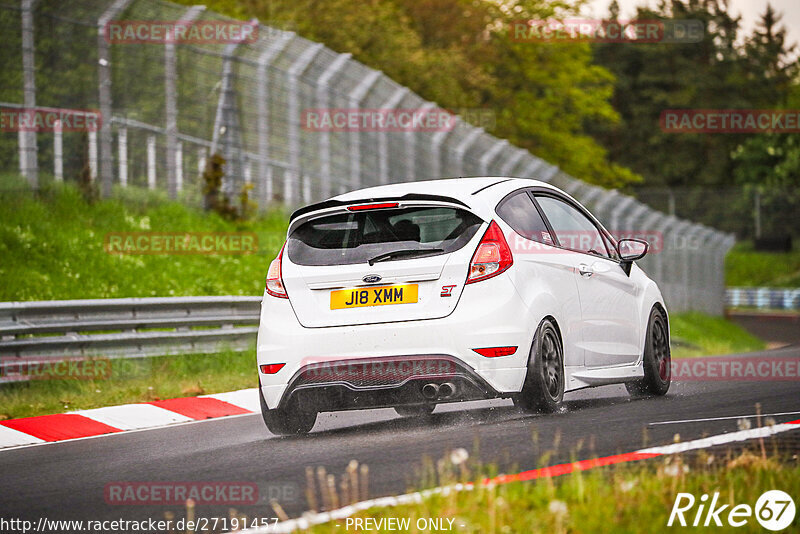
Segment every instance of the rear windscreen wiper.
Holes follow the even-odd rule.
[[[444,252],[444,249],[438,248],[425,248],[421,249],[405,249],[393,251],[381,254],[368,260],[370,266],[374,265],[375,263],[408,256],[421,256],[440,253]]]

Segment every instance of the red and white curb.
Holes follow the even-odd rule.
[[[67,413],[24,418],[0,421],[0,449],[13,448],[92,437],[129,431],[157,428],[177,424],[222,417],[244,415],[260,412],[257,387],[237,391],[194,397],[189,397],[76,411]]]
[[[604,466],[648,459],[726,444],[767,437],[791,430],[800,430],[800,419],[790,422],[718,435],[690,441],[643,449],[628,453],[550,466],[492,478],[486,478],[477,483],[460,483],[394,496],[390,496],[367,500],[327,512],[315,513],[306,513],[302,517],[285,521],[272,525],[242,531],[252,534],[264,534],[289,533],[310,528],[315,525],[345,519],[359,512],[374,508],[384,508],[407,504],[419,503],[434,495],[447,495],[453,492],[471,491],[477,486],[493,486],[515,482],[554,477]]]

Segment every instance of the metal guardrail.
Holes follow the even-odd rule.
[[[127,358],[190,353],[211,353],[226,349],[241,351],[250,349],[255,341],[260,310],[261,296],[139,298],[20,302],[0,302],[0,357],[8,361],[25,358],[57,360],[79,357]]]
[[[760,288],[727,288],[725,296],[726,307],[731,308],[753,308],[765,310],[789,310],[800,311],[800,288],[774,288],[762,287]]]

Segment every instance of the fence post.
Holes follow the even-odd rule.
[[[126,187],[128,179],[128,166],[127,143],[127,127],[122,126],[118,128],[117,132],[118,142],[118,168],[119,182],[122,187]]]
[[[182,191],[183,187],[183,159],[182,142],[177,142],[175,148],[175,183],[176,191],[178,192]]]
[[[448,136],[455,130],[455,123],[456,117],[450,115],[451,119],[448,123],[453,123],[453,128],[438,131],[432,135],[431,140],[432,144],[431,153],[431,174],[430,178],[437,179],[442,177],[442,147]]]
[[[98,178],[98,148],[97,131],[88,131],[88,143],[90,179],[93,183]]]
[[[330,105],[330,94],[331,90],[330,83],[333,78],[352,57],[348,52],[344,54],[340,54],[330,63],[317,80],[317,104],[324,113]],[[333,189],[332,185],[331,164],[330,138],[331,134],[328,129],[324,129],[316,134],[319,136],[319,151],[321,196],[325,199],[329,198],[332,194]]]
[[[63,138],[62,123],[59,119],[54,122],[54,179],[58,182],[63,182]]]
[[[100,142],[99,146],[101,194],[104,198],[110,197],[112,191],[113,175],[112,167],[113,163],[113,143],[111,125],[112,120],[111,65],[110,43],[106,39],[106,25],[130,4],[132,0],[115,0],[113,4],[98,18],[98,86],[100,114]]]
[[[147,138],[147,178],[148,188],[153,191],[156,187],[156,137],[150,134]]]
[[[176,87],[177,68],[175,34],[167,37],[164,50],[164,70],[165,90],[166,152],[167,188],[169,199],[176,199],[178,191],[180,191],[182,179],[178,178],[178,164],[177,118],[178,117]],[[184,16],[180,19],[181,23],[190,24],[205,10],[205,6],[195,5],[187,10]]]
[[[416,154],[416,137],[421,132],[410,129],[404,133],[406,144],[406,170],[405,177],[408,182],[416,180],[416,163],[417,159]],[[431,102],[427,102],[418,109],[422,117],[426,116],[428,111],[436,105]]]
[[[281,32],[278,38],[270,43],[258,58],[257,75],[258,122],[259,162],[260,175],[258,192],[257,193],[259,201],[265,205],[273,199],[273,189],[272,170],[270,165],[269,136],[270,132],[269,123],[268,78],[267,70],[274,58],[282,52],[295,35],[291,32]]]
[[[475,142],[480,135],[484,132],[482,128],[472,127],[470,131],[458,145],[456,146],[454,151],[456,155],[458,170],[457,176],[461,177],[465,174],[464,169],[465,157],[467,149]]]
[[[543,166],[545,162],[541,159],[534,156],[528,153],[530,157],[530,160],[523,170],[523,177],[528,178],[537,179],[541,180],[541,178],[535,177],[535,173]]]
[[[284,201],[289,207],[295,203],[292,180],[296,179],[298,192],[302,195],[301,184],[302,171],[300,157],[301,145],[299,124],[300,120],[299,99],[299,78],[324,46],[318,43],[310,46],[296,58],[287,71],[288,88],[287,117],[290,172],[284,172],[284,181],[283,185],[284,195]]]
[[[514,148],[513,153],[507,160],[505,164],[501,167],[500,172],[500,176],[509,176],[512,170],[516,167],[518,163],[526,153],[528,152],[524,150],[519,148]]]
[[[33,11],[36,0],[22,0],[21,5],[22,58],[23,74],[23,113],[34,113],[36,105],[34,24]],[[35,131],[26,131],[20,129],[18,134],[19,146],[19,165],[21,174],[26,178],[30,186],[34,189],[38,189],[38,156],[37,135]]]
[[[203,174],[205,170],[208,151],[207,147],[200,147],[197,152],[198,164],[198,177],[200,184],[201,192],[204,186],[203,181]]]
[[[558,166],[549,164],[543,161],[545,169],[547,170],[543,170],[541,177],[539,179],[544,182],[548,183],[552,181],[554,177],[558,174],[560,170]]]
[[[220,92],[215,117],[211,149],[211,156],[218,152],[218,145],[223,144],[222,152],[227,166],[224,181],[220,189],[223,195],[231,199],[238,194],[237,187],[243,178],[244,166],[244,156],[242,134],[240,127],[234,82],[233,64],[235,51],[241,42],[232,42],[227,44],[223,52],[222,76]],[[258,21],[253,19],[249,22],[254,26],[258,25]]]
[[[507,140],[503,139],[504,140],[495,140],[493,146],[483,154],[479,160],[480,170],[481,168],[481,174],[488,175],[488,170],[490,164],[500,152],[502,150],[509,144]]]
[[[388,134],[385,130],[381,130],[377,133],[378,141],[378,151],[379,183],[384,184],[389,183],[388,142]],[[405,87],[399,87],[392,92],[387,100],[380,104],[380,110],[395,109],[403,99],[409,93],[409,89]]]
[[[360,131],[357,129],[349,132],[350,164],[351,168],[350,185],[352,189],[359,189],[361,182],[361,162],[360,139]],[[363,100],[369,91],[381,76],[381,72],[373,70],[362,79],[349,94],[350,103],[355,109],[359,109]]]

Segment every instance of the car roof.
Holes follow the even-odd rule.
[[[465,177],[409,182],[376,186],[353,191],[334,197],[333,200],[345,202],[374,198],[387,198],[400,197],[409,193],[434,195],[453,198],[462,202],[468,206],[476,208],[480,205],[500,199],[510,192],[519,188],[536,186],[554,188],[548,184],[538,180],[523,178],[494,176],[490,177]]]

